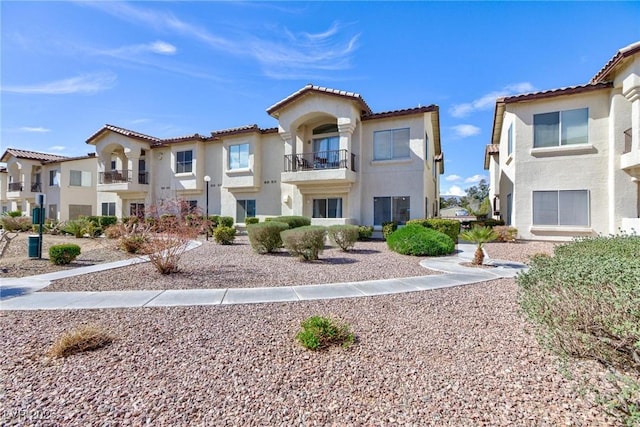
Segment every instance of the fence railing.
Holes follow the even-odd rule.
[[[284,162],[284,172],[290,172],[315,170],[334,169],[349,169],[355,172],[355,154],[347,152],[349,150],[331,150],[327,151],[314,152],[291,155],[285,155]]]
[[[99,184],[127,183],[133,182],[132,181],[133,170],[112,170],[111,171],[99,172]],[[149,184],[149,173],[145,171],[138,172],[137,182],[140,184]]]

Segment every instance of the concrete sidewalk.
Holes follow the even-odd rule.
[[[514,277],[520,271],[526,269],[526,265],[508,261],[486,260],[494,268],[482,268],[464,267],[461,263],[470,262],[476,247],[469,244],[458,244],[458,254],[450,256],[424,259],[420,264],[426,268],[442,272],[445,274],[392,279],[356,282],[311,285],[253,288],[117,291],[95,292],[36,292],[50,284],[51,280],[144,262],[144,259],[135,259],[16,279],[0,279],[0,310],[88,309],[109,308],[154,307],[235,304],[299,301],[323,299],[346,298],[381,295],[429,290],[471,284],[506,277]]]

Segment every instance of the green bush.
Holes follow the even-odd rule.
[[[535,256],[532,260],[528,272],[519,274],[517,281],[519,287],[518,301],[523,312],[535,324],[538,339],[557,354],[579,358],[589,358],[624,372],[634,372],[636,379],[632,384],[624,385],[622,392],[613,397],[613,407],[619,409],[628,420],[640,419],[640,304],[640,236],[619,236],[580,238],[569,244],[556,247],[553,256]]]
[[[359,226],[358,229],[358,240],[365,241],[371,239],[372,235],[373,235],[374,227],[369,225],[370,226]]]
[[[148,243],[149,239],[145,236],[141,234],[133,234],[131,235],[125,235],[121,237],[120,242],[120,248],[129,253],[136,254],[144,252],[144,246]]]
[[[273,221],[247,225],[247,231],[252,248],[259,253],[268,253],[273,252],[283,246],[281,235],[281,232],[288,229],[288,224]]]
[[[430,228],[445,234],[449,236],[454,242],[458,242],[458,236],[460,232],[461,226],[460,222],[456,220],[446,219],[431,218],[429,219],[414,219],[407,221],[406,225],[420,225],[424,227]]]
[[[211,215],[208,217],[210,224],[210,226],[212,229],[217,227],[220,222],[220,216],[218,215]]]
[[[247,225],[251,224],[255,224],[259,223],[259,218],[255,217],[248,217],[246,218],[245,219],[245,224]]]
[[[345,252],[348,251],[354,247],[355,243],[358,239],[359,233],[359,227],[355,225],[332,225],[327,228],[329,238]]]
[[[227,216],[220,216],[219,219],[218,226],[229,227],[233,227],[234,223],[235,222],[233,217]]]
[[[17,217],[15,216],[3,215],[0,219],[0,223],[2,224],[2,228],[8,232],[23,231],[30,231],[32,227],[32,217],[21,216]]]
[[[354,342],[354,336],[347,324],[339,323],[329,318],[320,316],[313,316],[308,318],[301,323],[302,328],[295,337],[305,348],[312,350],[319,350],[327,347],[331,345],[341,345],[346,348]]]
[[[494,226],[493,229],[497,236],[496,240],[500,242],[515,242],[517,237],[517,229],[513,227],[507,226]]]
[[[235,239],[237,231],[235,227],[230,227],[219,225],[213,232],[213,236],[215,241],[219,244],[226,245],[231,245]]]
[[[449,254],[455,251],[455,244],[453,240],[445,234],[432,229],[415,224],[411,224],[401,228],[390,234],[387,240],[387,244],[390,249],[401,254],[420,256],[436,256]]]
[[[112,225],[117,224],[118,220],[119,219],[115,216],[101,216],[100,219],[100,227],[105,228]]]
[[[52,263],[58,265],[62,265],[69,264],[79,256],[81,252],[80,246],[73,244],[62,244],[58,245],[54,245],[49,248],[49,258]]]
[[[9,211],[5,214],[8,216],[14,218],[21,217],[22,215],[22,211],[18,210],[14,211]]]
[[[65,233],[70,234],[77,238],[82,238],[86,232],[87,228],[91,223],[85,218],[82,217],[76,220],[69,220],[66,224],[61,230]]]
[[[474,226],[485,227],[504,226],[505,222],[503,220],[499,220],[488,218],[490,219],[482,219],[470,221],[466,221],[461,224],[465,228],[473,228]]]
[[[326,228],[322,226],[312,226],[310,225],[287,230],[281,232],[281,237],[284,245],[291,255],[299,257],[304,260],[317,260],[324,247],[324,241],[326,232]]]
[[[281,216],[277,217],[269,218],[266,220],[270,221],[279,222],[288,224],[289,228],[292,229],[311,225],[311,219],[307,217],[301,216]]]
[[[387,222],[383,222],[382,225],[382,231],[383,237],[386,241],[390,234],[396,231],[398,227],[398,223],[394,221],[389,221]]]

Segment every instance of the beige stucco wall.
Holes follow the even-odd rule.
[[[76,160],[60,162],[60,189],[59,204],[60,220],[69,220],[69,205],[91,205],[91,215],[97,215],[97,195],[96,188],[97,162],[95,158],[86,158]],[[86,187],[80,186],[70,186],[70,170],[84,171],[89,173],[91,177],[90,185]]]

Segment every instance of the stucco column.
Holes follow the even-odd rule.
[[[349,154],[352,150],[351,138],[356,126],[354,122],[349,118],[338,118],[338,127],[340,142],[340,149],[348,150]]]
[[[127,161],[127,165],[126,169],[130,170],[131,176],[130,174],[129,181],[132,183],[138,184],[139,164],[138,165],[139,156],[139,150],[133,150],[125,147],[124,151]]]
[[[632,74],[623,80],[623,94],[632,104],[632,111],[631,115],[632,125],[632,151],[640,150],[640,75]]]

